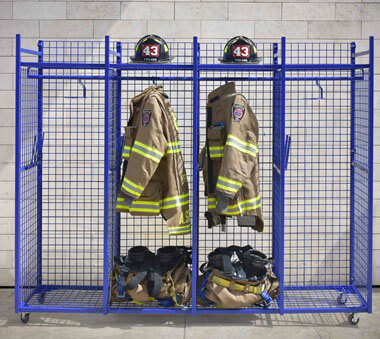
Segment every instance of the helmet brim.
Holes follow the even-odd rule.
[[[259,57],[254,60],[250,61],[244,61],[240,62],[234,61],[224,61],[223,58],[218,58],[218,61],[223,64],[258,64],[263,60],[261,59],[263,58]]]
[[[175,58],[174,56],[170,56],[169,59],[153,61],[146,61],[138,59],[134,57],[130,57],[131,63],[136,63],[143,64],[141,63],[150,64],[164,64],[171,63],[171,61]]]

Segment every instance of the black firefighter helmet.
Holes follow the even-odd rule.
[[[222,63],[247,63],[258,64],[262,59],[258,57],[257,48],[252,40],[244,36],[236,36],[228,41],[224,48],[223,54],[223,58],[217,59]]]
[[[150,34],[152,35],[147,35],[140,39],[137,43],[135,49],[135,56],[130,58],[132,61],[138,63],[167,63],[174,59],[174,57],[170,57],[169,53],[169,49],[167,44],[164,39],[156,35]]]

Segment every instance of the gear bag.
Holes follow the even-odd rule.
[[[227,308],[238,308],[255,306],[268,307],[279,294],[279,284],[278,280],[272,271],[272,266],[273,260],[248,245],[244,247],[232,246],[225,248],[220,247],[208,254],[208,263],[203,264],[200,269],[203,274],[198,278],[198,304]]]
[[[157,300],[161,306],[181,306],[187,303],[191,297],[191,288],[192,284],[191,271],[188,266],[191,262],[191,253],[188,248],[184,247],[169,246],[163,247],[158,250],[156,255],[143,246],[134,246],[128,252],[128,256],[115,256],[114,261],[114,266],[112,274],[112,289],[111,293],[112,301],[117,302],[132,302],[141,304]]]

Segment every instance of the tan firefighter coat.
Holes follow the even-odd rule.
[[[258,147],[259,127],[254,113],[244,96],[235,92],[235,83],[228,83],[212,91],[208,96],[207,110],[211,117],[207,131],[209,150],[203,149],[201,156],[202,160],[206,151],[203,174],[206,185],[206,194],[208,198],[208,209],[212,215],[243,216],[256,216],[256,217],[244,217],[251,221],[247,225],[258,231],[263,231],[264,224],[261,209],[261,201],[259,185],[259,151]],[[228,206],[216,212],[218,202],[220,198],[228,199]],[[208,172],[209,166],[208,155],[211,159],[213,170],[213,183],[208,183],[209,177]]]
[[[122,156],[127,165],[124,169],[117,199],[117,211],[122,212],[128,212],[132,215],[141,216],[155,216],[161,214],[167,222],[168,230],[170,235],[190,234],[189,195],[188,184],[178,136],[176,116],[169,103],[169,99],[160,86],[151,86],[142,93],[131,100],[130,108],[131,116],[125,129],[125,139]]]

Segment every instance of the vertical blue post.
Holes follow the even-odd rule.
[[[372,277],[373,251],[372,253],[373,245],[373,155],[374,147],[373,143],[374,123],[374,38],[372,35],[369,39],[369,48],[370,52],[369,57],[369,122],[369,136],[368,134],[369,155],[368,190],[369,199],[368,200],[368,269],[368,280],[367,284],[368,298],[367,302],[368,304],[368,312],[372,314]]]
[[[276,119],[278,111],[280,107],[279,98],[279,93],[280,88],[278,83],[280,79],[280,71],[276,69],[273,73],[273,78],[274,78],[272,86],[273,98],[272,97],[273,113],[273,118],[272,127],[273,131],[272,133],[273,137],[272,144],[273,150],[272,148],[273,160],[271,161],[275,162],[276,152],[276,146],[275,139],[277,135],[275,128],[275,123],[274,119]],[[277,212],[275,208],[272,208],[272,255],[275,259],[275,264],[281,264],[276,262],[277,258],[274,249],[277,247],[276,242],[275,231],[276,233],[275,225],[275,221],[276,217],[275,213]],[[273,169],[272,176],[272,206],[275,206],[275,194],[276,190],[275,173],[274,174],[275,169]],[[273,43],[273,64],[278,65],[278,43]],[[273,268],[275,269],[275,265]]]
[[[121,99],[122,85],[121,74],[122,72],[119,68],[117,71],[118,80],[117,78],[117,105],[116,128],[116,134],[117,156],[117,163],[121,165],[122,147],[123,147],[121,137]],[[121,213],[117,212],[117,218],[115,228],[116,226],[116,240],[115,238],[116,243],[115,254],[120,255],[120,214]],[[118,55],[116,60],[117,64],[122,64],[122,46],[121,42],[117,42],[117,51]],[[120,171],[116,171],[116,181],[118,185],[120,181]]]
[[[193,37],[193,42],[193,183],[192,187],[193,191],[193,200],[192,229],[192,282],[193,280],[192,289],[192,316],[196,315],[197,284],[196,284],[198,272],[198,207],[199,202],[198,191],[198,154],[199,132],[199,72],[198,68],[199,62],[199,46],[197,37]]]
[[[284,270],[284,232],[285,224],[284,226],[285,190],[285,133],[286,103],[285,99],[286,91],[286,38],[282,36],[281,41],[281,134],[280,140],[281,150],[281,201],[280,244],[280,249],[279,253],[280,257],[280,279],[280,297],[279,301],[280,314],[284,313]]]
[[[108,286],[109,282],[109,255],[108,232],[109,198],[109,83],[110,61],[109,54],[110,56],[110,43],[109,36],[105,36],[105,62],[104,95],[105,112],[104,115],[104,185],[104,239],[103,282],[103,314],[107,314],[108,310],[108,296],[109,290]]]
[[[15,312],[19,312],[20,300],[20,225],[20,177],[21,155],[21,102],[20,98],[21,86],[21,48],[21,37],[19,33],[16,36],[16,84],[15,107],[15,111],[16,117],[15,122],[16,126],[15,137]]]
[[[354,265],[355,261],[355,189],[355,169],[354,165],[355,157],[355,126],[356,122],[355,117],[355,76],[356,70],[352,68],[351,73],[352,80],[351,81],[351,125],[350,162],[350,227],[350,284],[353,285],[355,284],[355,269]],[[356,45],[353,41],[351,44],[351,64],[354,65],[356,61],[355,60]]]
[[[38,135],[37,140],[38,144],[37,152],[38,156],[37,187],[37,287],[42,284],[42,158],[43,136],[43,79],[39,77],[38,82]],[[43,62],[43,41],[39,39],[38,44],[38,62],[41,63]],[[38,67],[38,75],[43,76],[43,69]]]

